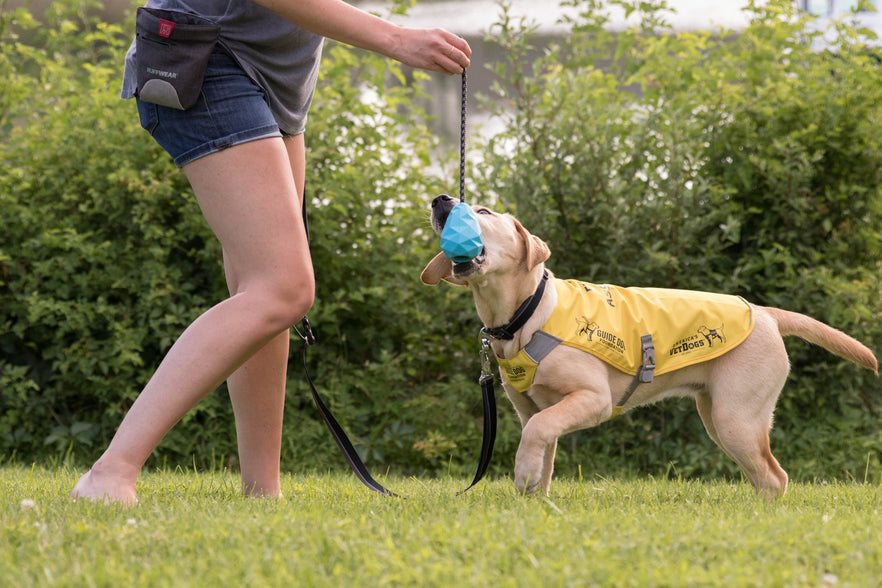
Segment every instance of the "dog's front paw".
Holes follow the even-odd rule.
[[[514,480],[516,488],[519,493],[534,493],[539,490],[542,482],[542,474],[543,460],[541,451],[531,451],[525,448],[523,442],[517,453],[515,461],[515,473]]]
[[[538,475],[531,476],[518,473],[516,469],[515,478],[515,484],[517,491],[521,494],[532,494],[537,492],[540,488]]]

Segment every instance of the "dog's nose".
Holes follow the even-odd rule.
[[[442,202],[448,201],[452,201],[454,199],[453,198],[446,194],[442,194],[433,199],[431,206],[434,208],[439,204]]]

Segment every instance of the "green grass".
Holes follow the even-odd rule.
[[[149,472],[139,482],[140,505],[130,509],[71,501],[66,495],[77,475],[65,468],[0,467],[0,586],[50,586],[434,586],[881,586],[882,570],[880,486],[873,484],[792,484],[784,500],[766,504],[744,483],[635,479],[554,480],[551,497],[519,496],[508,479],[487,480],[463,496],[453,495],[466,481],[450,479],[394,479],[382,481],[409,499],[383,498],[364,488],[349,474],[285,476],[283,502],[241,498],[235,473]]]

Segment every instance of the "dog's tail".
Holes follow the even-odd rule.
[[[803,314],[770,307],[763,308],[777,323],[779,332],[782,336],[795,335],[811,343],[819,346],[836,355],[873,371],[878,376],[878,362],[872,351],[857,340],[838,330]]]

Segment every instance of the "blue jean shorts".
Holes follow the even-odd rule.
[[[141,126],[150,133],[160,146],[173,157],[176,166],[181,167],[196,159],[238,144],[263,138],[283,136],[270,110],[261,88],[247,76],[230,55],[218,46],[211,55],[205,75],[201,94],[195,106],[185,111],[137,100]]]

